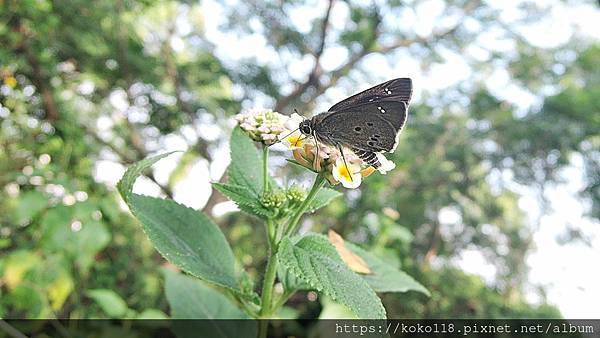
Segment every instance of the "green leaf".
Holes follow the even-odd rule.
[[[50,252],[63,253],[68,253],[82,272],[87,273],[93,264],[96,254],[106,247],[110,241],[111,236],[106,226],[101,220],[97,220],[93,218],[93,212],[99,207],[89,200],[85,202],[79,202],[72,206],[59,205],[49,210],[42,219],[42,237],[40,243],[41,247]],[[78,228],[73,228],[75,222],[78,222]]]
[[[129,204],[133,213],[141,222],[144,230],[156,249],[170,262],[190,274],[207,281],[239,292],[237,280],[235,276],[235,260],[231,249],[225,237],[218,227],[207,217],[203,213],[179,204],[174,201],[144,196],[132,193],[129,198]]]
[[[330,203],[333,199],[338,197],[343,194],[333,189],[327,188],[321,188],[317,193],[314,198],[309,205],[307,210],[310,212],[314,212],[316,210],[325,206]]]
[[[127,202],[130,194],[132,193],[133,186],[137,178],[141,175],[144,170],[148,168],[161,159],[174,153],[173,151],[168,153],[162,154],[144,159],[134,164],[128,168],[120,181],[118,182],[117,187],[123,199]]]
[[[167,300],[171,309],[171,317],[177,319],[249,319],[248,315],[231,302],[227,297],[194,278],[170,271],[164,269],[166,277],[165,287]],[[200,331],[204,337],[256,337],[257,330],[256,321],[244,321],[236,322],[236,325],[224,325],[218,321],[205,320],[201,321],[188,321],[179,327],[175,326],[179,321],[174,321],[174,328],[178,337],[197,337]]]
[[[155,320],[164,319],[168,319],[168,316],[163,312],[161,310],[150,308],[151,309],[146,309],[144,310],[135,317],[135,319],[151,319]]]
[[[272,211],[264,207],[256,195],[246,187],[238,185],[219,183],[212,183],[213,187],[237,204],[240,209],[246,212],[254,215],[268,217],[273,215]]]
[[[362,319],[386,319],[386,313],[381,301],[376,294],[362,278],[350,270],[338,255],[335,249],[323,235],[310,234],[301,238],[294,243],[290,238],[284,238],[281,242],[278,256],[281,264],[292,274],[311,285],[315,289],[329,296],[334,300],[345,305],[357,316]]]
[[[346,247],[366,261],[373,274],[361,275],[376,292],[398,292],[417,291],[425,294],[429,296],[430,294],[426,288],[410,276],[404,272],[378,258],[378,257],[351,243],[345,242]]]
[[[117,294],[114,291],[106,289],[94,289],[86,291],[86,295],[94,300],[110,318],[118,318],[123,317],[128,309],[126,302]]]
[[[34,190],[32,191],[28,191],[22,194],[19,199],[17,208],[14,211],[13,215],[15,223],[22,225],[28,224],[35,217],[43,210],[48,206],[49,200],[43,193]]]
[[[299,290],[313,290],[314,288],[309,284],[296,276],[280,264],[278,267],[277,275],[279,280],[282,284],[285,291],[291,292]]]
[[[259,198],[263,191],[262,170],[262,155],[258,150],[251,139],[238,126],[233,130],[230,141],[231,157],[231,162],[229,166],[228,172],[230,183],[247,188],[250,191],[258,198]]]
[[[119,191],[129,206],[131,211],[142,224],[144,230],[154,246],[167,260],[188,273],[209,282],[240,292],[235,272],[235,260],[231,249],[225,237],[217,225],[212,222],[206,215],[202,213],[171,200],[156,198],[134,194],[131,190],[136,179],[143,171],[143,170],[171,153],[167,153],[146,159],[135,164],[128,169],[119,183]]]

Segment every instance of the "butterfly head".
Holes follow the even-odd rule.
[[[311,135],[313,131],[312,124],[311,120],[305,120],[301,122],[300,121],[299,128],[300,132],[305,135]]]

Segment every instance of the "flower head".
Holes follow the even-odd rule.
[[[344,162],[342,158],[338,158],[334,164],[332,174],[336,181],[341,183],[344,187],[349,188],[356,188],[360,185],[362,176],[361,173],[361,168],[360,164]]]
[[[301,116],[295,113],[288,118],[284,124],[285,130],[279,134],[278,138],[282,140],[283,144],[285,144],[290,150],[297,149],[303,147],[304,143],[306,142],[307,136],[301,133],[298,128],[299,124],[304,120]]]
[[[279,134],[285,130],[284,124],[288,119],[287,117],[277,112],[275,112],[269,109],[255,108],[236,115],[235,117],[242,129],[248,133],[253,140],[269,145],[275,142]]]

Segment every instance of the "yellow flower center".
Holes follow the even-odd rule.
[[[342,165],[338,167],[338,172],[342,178],[343,177],[346,181],[351,181],[351,175],[348,169],[345,165]]]
[[[290,145],[294,147],[298,147],[302,146],[303,142],[302,138],[301,140],[302,135],[292,135],[287,138],[287,140],[290,144]]]

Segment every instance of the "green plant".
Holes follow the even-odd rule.
[[[255,290],[253,280],[236,262],[228,241],[217,225],[204,214],[170,200],[139,195],[132,192],[133,183],[143,171],[171,153],[155,156],[136,163],[127,170],[118,186],[121,195],[155,247],[167,260],[192,277],[166,271],[166,294],[171,307],[171,315],[175,318],[272,318],[294,293],[300,290],[314,290],[345,306],[358,318],[385,319],[386,312],[376,292],[402,292],[413,290],[428,294],[425,288],[405,273],[384,263],[373,254],[349,243],[344,246],[343,240],[333,243],[324,235],[310,232],[301,235],[297,233],[301,217],[326,205],[342,194],[324,186],[327,181],[327,171],[319,171],[308,194],[300,186],[281,187],[267,174],[268,146],[264,145],[262,154],[242,129],[237,126],[231,136],[231,163],[228,171],[229,183],[214,183],[214,187],[230,199],[238,204],[241,210],[263,221],[268,244],[268,258],[260,295]],[[245,331],[249,336],[266,337],[266,321],[260,321],[260,327]],[[367,273],[356,273],[347,255],[367,266]],[[277,278],[283,287],[281,292],[275,292],[274,286]]]

